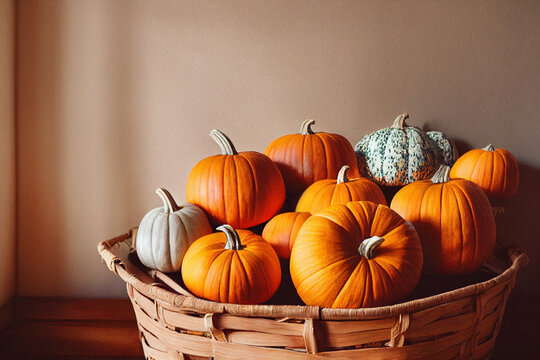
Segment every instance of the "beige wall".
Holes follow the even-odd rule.
[[[18,7],[18,83],[19,217],[18,288],[21,295],[124,296],[124,285],[100,263],[95,247],[98,241],[120,234],[137,224],[146,211],[161,204],[153,192],[157,186],[168,187],[181,202],[188,172],[199,159],[219,151],[207,135],[211,128],[220,128],[234,140],[239,150],[262,150],[276,136],[297,131],[301,121],[312,116],[318,121],[315,129],[345,134],[354,145],[364,134],[389,125],[398,113],[410,112],[412,125],[441,130],[458,141],[461,150],[491,144],[511,150],[521,163],[522,185],[516,197],[502,203],[508,211],[499,222],[499,241],[503,244],[518,243],[534,260],[520,278],[503,329],[511,343],[513,326],[528,319],[517,303],[539,293],[537,282],[540,273],[537,219],[539,212],[540,153],[536,151],[540,128],[540,1],[343,1],[230,1],[20,1]]]
[[[0,227],[1,231],[0,240],[0,310],[7,300],[13,296],[15,289],[15,165],[15,135],[14,68],[14,29],[14,2],[10,0],[0,0]],[[0,330],[2,327],[2,311],[0,311]]]

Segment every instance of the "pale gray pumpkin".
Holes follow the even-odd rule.
[[[187,203],[179,207],[167,189],[160,188],[155,191],[163,201],[164,206],[150,211],[143,218],[138,229],[136,240],[136,252],[141,262],[147,267],[165,272],[174,272],[180,270],[183,258],[189,246],[200,237],[212,233],[212,228],[206,215],[202,209],[195,205]]]
[[[361,174],[372,179],[381,185],[405,185],[411,182],[428,178],[438,169],[438,150],[434,142],[418,127],[408,126],[405,122],[410,115],[401,113],[395,120],[391,127],[384,128],[365,136],[360,141],[355,147],[356,153]]]

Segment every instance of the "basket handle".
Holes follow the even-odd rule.
[[[514,245],[512,245],[506,249],[506,251],[512,262],[512,267],[516,268],[518,271],[525,267],[529,262],[529,258],[518,246]]]
[[[109,240],[104,241],[98,244],[97,248],[100,255],[102,259],[107,265],[110,271],[118,275],[117,267],[121,266],[125,271],[126,267],[116,252],[119,247],[115,246],[122,243],[126,243],[129,247],[131,252],[133,249],[133,240],[136,236],[137,228],[132,228],[129,232]]]

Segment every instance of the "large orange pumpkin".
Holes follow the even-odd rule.
[[[351,176],[358,178],[359,174],[356,156],[351,144],[346,138],[341,135],[323,132],[315,133],[311,128],[315,121],[311,119],[303,122],[299,134],[292,134],[283,136],[271,142],[264,152],[276,163],[282,174],[285,182],[287,195],[295,199],[310,185],[318,180],[336,177],[342,165],[349,165]]]
[[[228,223],[235,228],[248,228],[265,222],[280,210],[285,200],[285,189],[283,180],[280,172],[274,163],[266,155],[252,151],[238,153],[229,138],[218,130],[212,130],[210,134],[220,147],[223,154],[211,156],[202,160],[191,170],[187,182],[186,197],[188,202],[198,205],[205,210],[212,222],[216,225]]]
[[[461,178],[469,180],[479,185],[489,197],[498,198],[507,198],[513,195],[517,192],[519,184],[519,170],[517,161],[513,154],[504,149],[495,149],[491,144],[486,147],[481,149],[474,149],[467,152],[458,159],[450,171],[450,178]]]
[[[385,197],[382,191],[375,182],[363,177],[352,179],[347,178],[347,172],[350,166],[344,165],[338,174],[336,179],[326,179],[317,181],[308,187],[304,192],[300,198],[296,208],[296,212],[309,212],[313,214],[329,206],[339,204],[345,204],[352,201],[370,201],[380,204],[387,205]]]
[[[290,266],[291,277],[299,295],[306,304],[334,308],[349,308],[368,307],[388,305],[404,299],[416,286],[420,278],[422,267],[422,249],[417,233],[412,225],[386,206],[366,201],[361,201],[329,207],[310,217],[300,229],[291,253]]]
[[[423,180],[412,183],[399,190],[394,197],[390,207],[414,225],[421,239],[424,252],[425,271],[443,274],[464,274],[476,271],[487,259],[492,253],[494,246],[496,234],[495,223],[490,202],[480,187],[470,181],[462,179],[449,179],[449,166],[441,166],[431,180]]]
[[[283,259],[289,259],[292,247],[293,247],[298,232],[303,224],[311,215],[309,212],[289,212],[275,215],[265,226],[262,232],[262,236],[274,249],[279,257]]]
[[[267,301],[275,292],[279,286],[281,279],[281,269],[278,257],[270,245],[259,236],[248,230],[234,230],[230,225],[222,225],[216,229],[222,231],[201,237],[193,243],[185,254],[181,270],[185,285],[196,296],[215,301],[240,304],[257,304]]]

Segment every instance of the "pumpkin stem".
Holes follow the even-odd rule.
[[[337,176],[337,183],[345,183],[350,181],[348,177],[347,176],[347,171],[349,170],[349,166],[348,165],[344,165],[340,170]]]
[[[219,130],[215,129],[211,130],[210,135],[216,142],[219,146],[223,155],[234,155],[238,154],[232,142],[224,133]]]
[[[489,144],[489,145],[483,148],[483,150],[488,151],[495,151],[495,149],[493,145],[491,144]]]
[[[450,180],[449,179],[450,166],[445,165],[441,165],[432,177],[431,179],[432,183],[436,184],[440,183],[444,183]]]
[[[308,119],[303,122],[300,129],[300,134],[302,135],[315,134],[315,133],[311,128],[311,126],[315,124],[315,120],[311,119]]]
[[[225,224],[216,228],[216,230],[221,231],[226,234],[226,242],[225,249],[230,250],[241,250],[244,248],[241,243],[240,238],[238,234],[233,227],[227,224]]]
[[[394,120],[393,126],[392,124],[391,128],[399,129],[403,130],[408,125],[404,122],[409,118],[409,114],[405,113],[400,115]]]
[[[384,241],[384,238],[378,236],[374,236],[363,240],[358,249],[359,253],[366,258],[370,260],[374,258],[374,253],[375,249],[381,245]]]
[[[175,212],[181,209],[181,207],[177,205],[177,204],[172,196],[169,191],[163,188],[159,188],[156,190],[156,194],[162,199],[164,205],[163,206],[167,214],[169,214],[173,212]]]

